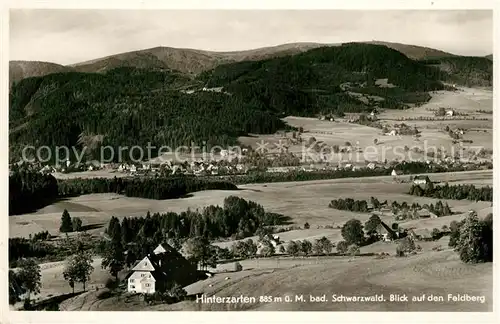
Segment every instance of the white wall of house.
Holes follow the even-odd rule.
[[[128,282],[128,292],[133,293],[144,293],[151,294],[155,292],[155,283],[156,281],[150,272],[144,271],[136,271],[129,277]]]

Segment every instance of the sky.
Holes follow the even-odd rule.
[[[30,60],[45,61],[63,64],[72,64],[124,52],[162,46],[220,51],[243,50],[286,43],[301,42],[335,43],[376,40],[424,46],[462,55],[487,55],[493,53],[493,11],[463,11],[437,10],[431,11],[412,11],[300,10],[293,11],[233,10],[71,10],[37,9],[23,10],[17,9],[10,12],[10,60]]]

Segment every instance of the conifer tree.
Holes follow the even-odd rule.
[[[60,230],[60,232],[64,233],[66,232],[70,232],[73,230],[73,226],[71,217],[68,211],[65,209],[63,212],[61,219]]]

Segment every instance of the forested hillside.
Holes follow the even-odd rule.
[[[444,80],[469,87],[480,86],[493,86],[493,65],[492,58],[484,57],[449,56],[447,57],[435,58],[421,61],[422,63],[437,67],[443,71],[446,72]]]
[[[139,69],[131,67],[116,68],[105,73],[85,73],[71,72],[24,79],[11,88],[9,117],[11,158],[17,158],[23,145],[81,147],[117,146],[152,145],[158,147],[165,145],[175,147],[206,142],[208,146],[234,144],[239,136],[251,133],[272,133],[287,126],[279,119],[287,115],[314,116],[320,113],[358,112],[371,110],[374,103],[364,103],[351,94],[352,90],[386,98],[380,105],[386,108],[405,108],[404,102],[418,103],[428,100],[427,91],[441,89],[445,86],[439,80],[448,78],[446,74],[438,69],[410,59],[401,53],[385,46],[352,43],[340,46],[318,48],[296,55],[257,61],[248,61],[220,66],[195,78],[177,71],[162,69]],[[396,87],[389,89],[374,84],[379,78],[385,78]],[[204,87],[224,87],[222,92],[200,91]],[[187,93],[180,90],[199,90]]]
[[[205,140],[208,146],[218,144],[223,145],[235,143],[238,136],[251,132],[256,133],[270,133],[285,127],[284,123],[272,114],[244,101],[240,98],[217,93],[201,92],[186,94],[176,90],[192,83],[194,81],[174,72],[140,70],[132,68],[119,68],[104,74],[68,73],[54,74],[39,78],[25,79],[12,88],[10,100],[10,133],[11,155],[19,154],[19,147],[26,143],[37,146],[46,145],[50,147],[65,145],[69,147],[87,145],[84,139],[99,139],[101,145],[122,146],[130,146],[139,145],[145,148],[149,142],[158,148],[164,144],[175,148],[181,145],[189,145],[194,142],[201,146]]]
[[[404,103],[403,96],[418,94],[423,102],[427,99],[421,93],[426,91],[443,89],[443,85],[440,81],[444,76],[440,70],[414,61],[397,51],[382,45],[372,45],[353,43],[335,47],[324,47],[310,50],[304,53],[291,56],[255,62],[245,62],[222,65],[212,70],[203,73],[198,77],[212,87],[223,86],[226,91],[242,97],[247,101],[258,99],[272,110],[291,115],[309,115],[321,112],[354,112],[366,109],[362,103],[346,95],[339,89],[347,83],[357,89],[373,86],[377,79],[387,78],[389,83],[398,86],[388,93],[387,88],[374,87],[370,94],[380,96],[391,102]],[[404,106],[392,104],[390,108]]]

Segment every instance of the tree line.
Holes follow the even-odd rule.
[[[372,206],[370,208],[368,200],[355,200],[351,198],[341,199],[343,198],[332,200],[329,204],[329,208],[365,213],[370,211],[372,209],[379,209],[384,206],[390,207],[395,215],[401,211],[405,212],[412,211],[416,211],[422,209],[427,209],[438,216],[438,217],[452,215],[451,209],[447,202],[443,203],[441,200],[433,204],[427,204],[421,205],[418,203],[413,203],[410,205],[406,202],[399,203],[398,201],[394,201],[389,205],[387,201],[381,202],[376,197],[371,197],[370,202]]]
[[[56,180],[51,174],[45,175],[29,167],[18,168],[16,164],[11,171],[9,178],[9,215],[13,215],[32,212],[54,202],[57,198],[70,197],[86,194],[97,193],[112,193],[123,194],[129,197],[136,197],[152,199],[169,199],[182,197],[192,192],[207,190],[237,190],[236,185],[226,181],[216,181],[212,178],[183,177],[155,178],[116,178],[111,179],[101,178]],[[62,232],[70,231],[70,225],[66,226]]]
[[[75,247],[75,239],[65,236],[60,237],[57,241],[49,241],[51,238],[49,233],[45,231],[30,235],[30,238],[17,237],[9,238],[8,246],[9,254],[9,267],[16,267],[21,260],[30,258],[40,261],[56,261],[61,260],[72,254]],[[96,245],[94,240],[86,232],[79,232],[77,238],[78,241],[86,242],[84,246],[86,250],[96,250]]]
[[[329,204],[329,208],[332,208],[342,210],[346,210],[354,212],[359,212],[364,213],[369,211],[368,204],[366,200],[355,200],[351,198],[342,199],[340,198],[341,199],[336,199],[331,201]]]
[[[440,186],[433,186],[432,184],[428,184],[423,188],[418,185],[413,185],[410,189],[409,194],[422,197],[427,197],[441,199],[448,199],[461,200],[465,199],[475,201],[493,201],[493,188],[488,186],[476,188],[474,185],[451,185],[447,184]]]
[[[166,199],[178,198],[193,192],[205,190],[236,190],[237,188],[234,184],[224,181],[214,181],[209,178],[202,179],[197,177],[178,176],[180,177],[174,177],[162,178],[158,177],[130,178],[119,178],[115,177],[111,179],[99,178],[83,179],[83,178],[60,180],[58,182],[58,189],[60,197],[70,197],[84,194],[99,193],[112,193],[123,194],[129,197],[136,197],[161,200]]]
[[[463,166],[446,167],[439,165],[430,165],[425,162],[414,161],[402,162],[388,168],[374,168],[376,169],[362,168],[353,170],[351,169],[327,170],[310,171],[294,170],[287,172],[271,172],[251,171],[243,175],[232,175],[221,177],[235,184],[260,183],[275,182],[307,181],[345,178],[354,177],[389,176],[393,169],[402,174],[417,174],[430,173],[453,172],[464,171],[467,169]]]
[[[121,235],[121,241],[125,244],[144,238],[156,238],[160,241],[167,238],[184,239],[192,237],[206,237],[210,239],[233,237],[240,238],[253,235],[261,227],[279,225],[287,218],[278,214],[266,212],[260,204],[234,196],[225,197],[222,207],[212,205],[196,211],[189,210],[179,213],[170,212],[162,214],[158,213],[152,214],[148,213],[145,217],[123,218],[121,222],[115,217],[111,219],[106,231],[109,236]]]

